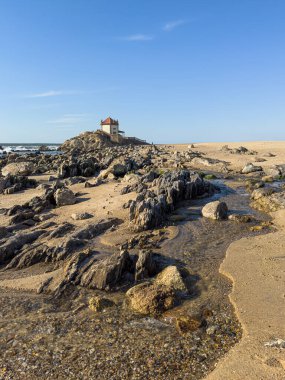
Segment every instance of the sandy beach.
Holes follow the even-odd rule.
[[[71,378],[76,378],[80,372],[84,378],[97,378],[99,371],[103,379],[141,378],[198,379],[245,379],[252,380],[283,379],[285,374],[284,339],[284,262],[285,228],[282,198],[279,211],[270,214],[266,208],[255,209],[250,194],[258,190],[270,204],[270,193],[261,192],[278,183],[278,195],[282,196],[282,178],[271,179],[269,171],[285,162],[285,142],[253,142],[248,143],[209,144],[148,146],[134,149],[119,148],[116,158],[97,174],[86,178],[69,174],[65,156],[51,158],[50,162],[43,156],[39,163],[32,156],[25,158],[34,164],[29,180],[36,181],[37,187],[0,195],[0,220],[3,236],[0,246],[2,254],[9,254],[8,260],[3,260],[0,278],[2,313],[2,343],[6,353],[0,360],[4,379],[37,378],[42,366],[47,378],[60,378],[66,370]],[[147,251],[151,253],[161,265],[178,269],[175,279],[187,292],[182,299],[177,296],[173,305],[156,313],[144,308],[158,306],[139,304],[142,309],[132,309],[126,298],[126,290],[135,288],[131,271],[118,278],[112,291],[96,280],[111,268],[116,268],[108,260],[128,254],[130,259]],[[157,219],[149,219],[149,211],[145,214],[147,191],[153,198],[166,180],[175,188],[176,175],[191,175],[195,172],[195,182],[198,176],[200,196],[185,197],[155,225]],[[222,220],[212,220],[203,216],[203,208],[211,203],[227,203],[228,215]],[[94,359],[92,344],[103,348],[91,365],[82,367],[78,360],[64,354],[66,347],[71,347],[72,357],[79,358],[88,351],[88,361]],[[46,204],[46,194],[60,194],[64,191],[71,204]],[[113,305],[94,313],[90,303],[93,297]],[[48,345],[58,352],[58,364],[51,368],[48,357]],[[135,170],[126,168],[126,158],[148,163]],[[59,335],[42,331],[38,334],[42,322],[52,332],[52,325],[58,325]],[[25,364],[16,371],[13,358],[21,355]],[[143,286],[154,286],[156,276],[141,280]],[[28,235],[34,240],[23,246],[16,240]],[[74,344],[77,331],[85,337],[80,347]],[[147,368],[142,355],[145,345],[149,346]],[[250,162],[254,171],[247,174],[241,172]],[[103,281],[113,281],[117,272],[110,272]],[[140,204],[140,211],[132,216],[130,208]],[[55,161],[59,168],[58,172],[47,169]],[[8,251],[10,242],[18,245],[15,252]],[[120,356],[122,344],[132,348]],[[33,355],[24,353],[27,346],[33,347]],[[46,173],[36,174],[37,166],[41,170],[46,165]],[[44,198],[44,208],[38,208]],[[174,288],[166,288],[170,295]],[[93,335],[100,328],[100,336]],[[136,357],[136,371],[132,365]],[[70,320],[68,329],[64,320]],[[15,322],[19,325],[15,334]]]

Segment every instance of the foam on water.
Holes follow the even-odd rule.
[[[55,153],[59,147],[59,144],[1,144],[0,142],[0,155],[2,155],[13,152],[19,153],[38,152],[40,147],[44,146],[48,149],[45,151],[41,151],[44,153]]]

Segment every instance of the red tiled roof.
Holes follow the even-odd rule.
[[[102,121],[101,119],[101,125],[119,125],[118,120],[115,120],[110,117],[108,117],[108,118]]]

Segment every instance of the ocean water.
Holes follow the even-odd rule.
[[[50,154],[54,154],[59,153],[58,149],[60,145],[61,144],[53,143],[31,143],[27,144],[25,143],[21,144],[13,143],[9,143],[1,144],[0,142],[0,155],[3,155],[11,152],[22,153],[22,154],[31,152],[39,152],[39,148],[44,146],[48,149],[47,150],[42,152],[43,153]]]

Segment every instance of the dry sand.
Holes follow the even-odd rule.
[[[203,152],[208,157],[225,161],[230,163],[230,168],[234,170],[240,170],[249,162],[255,163],[255,157],[260,157],[266,159],[266,161],[260,163],[256,163],[256,165],[260,165],[265,168],[278,164],[285,164],[285,141],[264,141],[260,142],[238,142],[234,143],[230,142],[216,143],[200,143],[194,144],[195,148],[192,150]],[[224,145],[228,145],[231,148],[238,148],[241,146],[245,147],[250,150],[256,151],[258,155],[247,155],[233,154],[221,151],[221,149]],[[189,149],[189,144],[177,144],[171,146],[171,150],[182,151]],[[267,157],[267,153],[272,153],[276,157]]]

